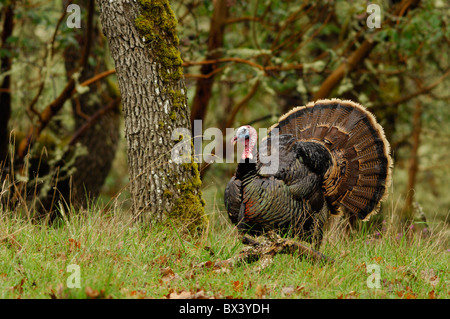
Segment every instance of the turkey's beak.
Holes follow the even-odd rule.
[[[235,145],[237,141],[237,137],[235,136],[234,136],[231,141],[233,145]]]

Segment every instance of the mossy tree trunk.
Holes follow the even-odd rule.
[[[168,218],[172,221],[179,221],[190,230],[202,228],[206,221],[203,208],[204,204],[199,189],[201,183],[196,163],[177,164],[171,158],[171,151],[176,143],[171,137],[174,128],[184,128],[190,131],[190,116],[186,98],[186,89],[183,77],[176,30],[177,20],[167,0],[139,0],[137,1],[98,1],[103,32],[108,39],[111,53],[114,60],[122,102],[128,151],[128,164],[130,176],[130,189],[134,214],[147,221],[160,221]]]

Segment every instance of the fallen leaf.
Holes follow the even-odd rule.
[[[429,292],[428,295],[429,299],[435,299],[437,298],[434,290],[433,290]]]
[[[400,280],[396,279],[395,279],[388,281],[387,279],[383,279],[382,284],[383,287],[387,288],[389,294],[394,292],[394,290],[403,290],[404,288],[404,286]]]
[[[69,238],[69,250],[72,251],[78,248],[79,250],[81,247],[81,243],[72,238]]]
[[[354,299],[358,298],[359,295],[360,294],[355,291],[350,291],[349,293],[345,294],[345,295],[341,293],[341,294],[337,296],[337,299]]]
[[[220,268],[218,268],[213,270],[214,273],[223,273],[227,274],[231,272],[232,271],[228,268],[224,267]]]
[[[194,294],[193,299],[212,299],[215,297],[209,297],[207,293],[203,290],[200,290],[198,291]]]
[[[160,268],[161,276],[162,274],[161,282],[166,283],[167,283],[174,280],[179,280],[180,278],[178,274],[174,273],[174,272],[170,267]]]
[[[238,281],[232,281],[234,291],[238,292],[242,292],[243,284],[245,283]]]
[[[197,290],[197,292],[189,291],[182,290],[182,291],[178,293],[174,291],[170,290],[172,291],[169,294],[165,296],[168,299],[214,299],[214,297],[209,297],[207,293],[204,290],[200,289],[202,290]]]
[[[100,293],[96,290],[92,289],[92,288],[88,286],[85,288],[85,292],[88,298],[95,298],[99,297]]]
[[[163,256],[160,256],[156,259],[156,263],[160,265],[161,266],[167,265],[168,261],[168,257],[165,255],[161,255]]]
[[[265,285],[263,286],[259,284],[258,284],[256,288],[256,292],[255,293],[257,298],[259,299],[263,299],[267,296],[266,295],[267,290]]]
[[[52,288],[50,286],[50,293],[48,293],[51,299],[63,299],[67,298],[67,295],[64,294],[64,285],[61,283],[57,285],[56,291]]]
[[[355,291],[351,291],[346,295],[346,299],[354,299],[358,298],[359,295],[360,294]]]
[[[62,260],[66,260],[67,258],[66,254],[63,252],[57,252],[55,255],[56,257],[62,259]]]
[[[13,291],[17,291],[20,294],[24,293],[23,292],[23,284],[25,283],[26,279],[24,276],[19,283],[13,287]]]
[[[171,299],[191,299],[192,297],[192,293],[189,291],[181,291],[180,293],[174,292],[170,293],[168,297],[166,298]]]
[[[283,287],[281,291],[284,295],[288,296],[292,295],[295,291],[295,290],[294,286],[289,286],[287,287]]]
[[[299,286],[295,286],[297,287],[291,286],[283,287],[281,291],[283,295],[289,296],[293,294],[297,294],[304,290],[305,286],[303,285]],[[307,292],[303,292],[304,297],[310,294]]]
[[[53,299],[58,299],[56,295],[54,290],[52,288],[49,294],[50,298]]]
[[[410,292],[406,293],[405,297],[407,298],[405,299],[417,299],[417,298],[416,294],[410,293],[408,293]]]
[[[423,270],[421,271],[421,275],[422,279],[433,287],[433,288],[437,286],[440,280],[440,279],[435,273],[434,269],[430,268],[430,269]]]
[[[373,257],[372,260],[376,261],[378,264],[382,259],[382,257],[380,256],[376,256],[378,257]]]
[[[363,261],[363,263],[357,265],[355,269],[357,271],[362,271],[366,272],[366,265]]]
[[[398,291],[397,290],[397,294],[400,298],[405,299],[417,299],[416,294],[410,292]]]

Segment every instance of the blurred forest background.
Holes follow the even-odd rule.
[[[390,197],[384,207],[391,207],[408,218],[426,219],[428,223],[449,223],[450,193],[450,107],[450,4],[445,0],[401,1],[372,1],[381,7],[381,28],[368,28],[367,1],[354,1],[202,0],[174,1],[170,2],[179,23],[178,30],[192,120],[203,119],[203,129],[212,127],[224,128],[250,124],[258,128],[271,126],[278,117],[293,107],[321,98],[335,97],[357,101],[373,112],[384,129],[391,146],[395,168]],[[51,217],[60,197],[75,205],[87,206],[98,199],[106,204],[116,197],[123,210],[128,208],[126,148],[119,93],[114,68],[93,1],[17,0],[0,0],[1,19],[0,76],[0,117],[1,207],[3,211],[18,208],[26,214]],[[216,208],[223,211],[223,191],[235,168],[234,164],[201,165],[206,212]],[[71,13],[64,10],[72,2],[81,7],[81,28],[70,28]]]

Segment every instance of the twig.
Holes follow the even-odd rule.
[[[254,84],[251,89],[247,94],[233,109],[229,117],[226,122],[225,127],[225,128],[230,127],[232,127],[233,124],[236,117],[236,116],[243,106],[247,105],[248,102],[256,93],[260,84],[260,80],[257,80]]]
[[[232,62],[246,64],[258,69],[262,71],[281,71],[299,69],[303,69],[303,64],[293,64],[282,66],[266,66],[241,58],[232,57],[228,58],[223,58],[211,60],[197,61],[185,61],[182,66],[187,67],[195,65],[215,64],[227,62]],[[189,76],[193,77],[192,75]]]
[[[56,38],[56,36],[60,26],[66,15],[66,10],[68,5],[70,5],[73,0],[68,1],[68,2],[56,24],[55,29],[50,42],[50,59],[52,59],[54,55],[55,46],[54,46]],[[28,107],[27,110],[29,110],[33,113],[38,117],[39,121],[41,121],[41,114],[35,109],[35,105],[39,99],[43,91],[45,84],[45,77],[41,82],[38,91]],[[49,51],[46,46],[43,61],[44,61],[44,65],[46,65]]]
[[[116,72],[116,70],[114,69],[110,69],[112,70],[105,71],[101,73],[100,73],[93,77],[81,83],[80,86],[88,86],[93,83],[112,74],[115,74]]]
[[[195,78],[200,79],[198,78],[205,79],[211,78],[211,77],[225,69],[225,67],[220,67],[222,68],[217,68],[211,72],[207,74],[192,74],[188,73],[184,74],[184,77],[187,78]]]
[[[431,84],[418,90],[417,91],[402,97],[388,104],[389,106],[393,106],[401,104],[414,98],[418,96],[428,92],[432,90],[446,79],[450,74],[450,69],[448,69],[443,75],[434,82]]]
[[[373,48],[376,46],[377,42],[369,39],[366,39],[357,49],[324,80],[320,88],[314,95],[313,99],[316,100],[320,99],[327,98],[335,87],[339,84],[346,74],[350,72],[369,55]],[[415,7],[419,4],[420,0],[404,0],[401,4],[394,9],[394,16],[400,17],[404,15],[407,11]],[[387,20],[385,24],[387,25],[391,24],[391,21]]]
[[[195,65],[216,64],[226,62],[233,62],[247,64],[258,69],[263,71],[264,69],[265,68],[261,65],[251,61],[240,58],[231,57],[229,58],[225,58],[213,59],[201,61],[184,61],[183,65],[181,66],[187,67]]]

